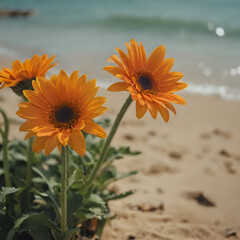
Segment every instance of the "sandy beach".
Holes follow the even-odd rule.
[[[135,115],[135,103],[133,103],[123,120],[113,142],[114,146],[131,146],[131,150],[140,150],[143,154],[133,157],[128,157],[115,162],[118,169],[123,171],[138,170],[139,174],[112,184],[110,188],[120,193],[129,190],[136,190],[135,194],[122,200],[111,202],[110,206],[113,214],[118,216],[110,222],[105,229],[102,240],[110,239],[123,240],[137,239],[142,240],[158,239],[163,240],[196,240],[205,239],[209,240],[240,239],[240,151],[239,147],[240,139],[240,124],[239,102],[226,101],[219,98],[195,95],[184,95],[180,93],[187,100],[187,106],[176,106],[177,116],[171,115],[169,123],[165,123],[160,117],[153,121],[148,112],[143,119],[138,120]],[[127,93],[110,93],[101,88],[97,96],[104,96],[108,98],[106,105],[109,109],[104,116],[113,119],[128,95]],[[15,113],[18,109],[17,105],[20,100],[10,89],[2,89],[0,95],[0,107],[4,109],[11,119],[18,119]],[[13,123],[10,130],[10,138],[23,137],[19,132],[17,124]],[[6,59],[0,59],[0,68],[11,62]]]

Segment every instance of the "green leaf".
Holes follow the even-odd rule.
[[[75,228],[73,229],[72,229],[66,232],[65,237],[64,239],[67,240],[74,236],[74,234],[82,230],[80,229],[82,228]]]
[[[72,189],[82,189],[80,188],[84,185],[84,181],[82,180],[78,180],[74,182],[71,186]]]
[[[118,150],[119,153],[121,154],[128,155],[132,155],[133,156],[141,154],[141,152],[139,151],[132,151],[131,152],[130,147],[120,147]]]
[[[45,185],[46,183],[48,187],[50,192],[53,194],[55,191],[55,189],[59,184],[56,180],[55,176],[53,176],[49,178],[46,176],[46,172],[42,169],[39,169],[35,167],[32,168],[35,173],[37,173],[42,179],[44,183],[45,181]],[[39,183],[39,180],[38,181]]]
[[[20,190],[18,188],[10,187],[2,187],[2,191],[0,193],[0,213],[4,214],[6,210],[7,213],[12,215],[14,210],[13,197],[11,194],[13,194]]]
[[[125,178],[129,176],[135,175],[139,172],[137,171],[131,171],[127,173],[119,172],[118,172],[116,177],[115,180],[117,180]]]
[[[48,191],[45,193],[36,192],[36,195],[40,196],[51,208],[52,206],[52,208],[56,215],[56,217],[60,223],[60,207],[57,200],[56,200],[54,195],[49,191]]]
[[[85,207],[95,214],[96,215],[98,216],[101,215],[105,214],[108,210],[105,202],[99,195],[95,194],[91,194],[89,199],[84,203],[84,207]]]
[[[19,191],[19,189],[14,187],[2,187],[2,191],[0,193],[0,198],[3,197],[8,196],[6,195],[12,194],[18,191]]]
[[[109,192],[103,196],[104,200],[104,201],[108,202],[107,201],[120,199],[123,198],[124,198],[131,195],[135,193],[134,191],[129,191],[119,194],[114,193],[116,192]]]
[[[108,128],[111,124],[111,120],[109,118],[105,118],[99,121],[96,121],[96,123],[104,128]]]
[[[35,212],[31,214],[30,214],[28,218],[27,218],[22,222],[24,229],[27,226],[32,226],[38,224],[42,226],[46,227],[50,229],[53,229],[58,230],[59,228],[56,224],[56,223],[52,221],[49,217],[47,213],[43,212]]]
[[[77,189],[81,188],[84,183],[83,177],[84,179],[84,177],[80,168],[76,168],[78,169],[75,169],[69,179],[69,188],[76,189]]]
[[[53,229],[51,229],[51,232],[54,238],[54,240],[59,240],[60,239],[60,235],[59,231],[57,231]]]
[[[24,215],[20,218],[15,221],[14,229],[15,231],[18,230],[21,225],[25,220],[31,216],[32,215],[26,214]]]
[[[11,158],[12,159],[16,161],[21,161],[26,162],[27,161],[26,156],[25,154],[19,153],[12,150],[10,152],[9,150],[9,155]]]
[[[26,214],[21,217],[15,221],[15,224],[13,228],[8,234],[7,240],[13,240],[13,237],[15,237],[15,234],[22,239],[21,237],[28,235],[29,235],[35,240],[49,239],[49,235],[52,229],[53,230],[59,230],[58,226],[53,222],[52,222],[47,214],[43,212],[31,212],[33,213]]]

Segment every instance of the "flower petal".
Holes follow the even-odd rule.
[[[61,145],[65,147],[68,143],[70,136],[70,130],[68,129],[63,129],[62,131],[58,133],[58,138],[61,144]]]
[[[45,147],[45,154],[48,155],[57,147],[59,142],[58,137],[58,136],[59,135],[55,134],[51,136],[46,139],[45,145],[44,149]]]
[[[35,153],[39,153],[43,148],[44,150],[46,139],[47,141],[47,137],[36,137],[33,143],[32,148]]]
[[[163,107],[159,104],[156,104],[158,109],[158,110],[162,116],[165,122],[168,122],[169,120],[169,113],[167,109]]]
[[[165,46],[161,45],[162,46],[159,46],[152,52],[147,61],[147,69],[152,72],[152,71],[156,70],[163,60],[165,56],[165,50],[166,52]]]
[[[152,102],[147,101],[147,105],[150,112],[153,118],[156,119],[157,118],[158,110],[157,106],[155,105],[158,105]]]
[[[85,128],[84,126],[83,131],[91,134],[102,138],[106,138],[107,135],[106,134],[103,128],[92,121],[88,120],[89,121],[85,121]]]
[[[141,119],[145,114],[147,110],[148,109],[147,104],[143,105],[141,105],[137,100],[136,103],[136,115],[138,119]]]
[[[118,82],[116,83],[115,83],[110,86],[109,86],[107,90],[110,91],[114,92],[119,91],[126,91],[129,86],[130,85],[124,82]]]
[[[86,150],[86,145],[84,137],[81,131],[82,130],[78,130],[76,131],[72,131],[71,134],[69,141],[69,144],[71,148],[75,151],[81,156],[83,156],[85,154]]]

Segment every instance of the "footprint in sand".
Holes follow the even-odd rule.
[[[182,158],[182,154],[180,152],[172,151],[174,152],[170,152],[169,155],[170,158],[176,160],[180,160]]]
[[[160,203],[159,206],[155,206],[150,204],[143,203],[143,204],[136,205],[130,206],[129,205],[130,209],[134,210],[138,210],[142,212],[152,212],[159,211],[157,210],[163,211],[165,210],[165,206],[164,203]]]
[[[200,205],[208,207],[214,207],[217,205],[212,201],[208,199],[210,198],[208,198],[201,192],[186,192],[182,194],[188,199],[194,200]]]
[[[214,136],[219,136],[227,139],[231,137],[231,134],[230,133],[216,128],[217,129],[215,129],[210,133],[203,133],[200,135],[200,139],[201,138],[206,140],[211,138],[211,134],[216,135]]]
[[[231,157],[231,154],[227,151],[223,149],[219,151],[219,154],[222,156],[227,157]]]
[[[217,136],[224,137],[222,138],[227,138],[227,139],[231,137],[231,134],[230,133],[216,128],[217,129],[214,129],[212,133]]]
[[[160,194],[164,193],[163,189],[159,187],[159,188],[156,189],[156,192]]]
[[[133,141],[135,138],[133,135],[129,134],[125,134],[123,137],[124,139],[129,141]]]
[[[143,174],[144,173],[148,175],[152,175],[164,173],[175,173],[179,171],[175,168],[171,167],[164,163],[157,163],[159,164],[155,164],[150,167],[147,171],[143,170]]]
[[[148,135],[151,136],[156,136],[156,131],[152,130],[148,132]]]
[[[230,161],[225,161],[224,164],[226,171],[230,174],[235,174],[236,173],[236,169],[234,167],[233,163]]]

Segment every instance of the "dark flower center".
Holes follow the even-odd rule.
[[[138,79],[138,81],[141,86],[144,90],[148,90],[152,88],[152,84],[151,79],[145,76],[140,76]]]
[[[64,106],[62,107],[56,111],[55,116],[55,117],[58,122],[67,123],[71,121],[73,119],[74,115],[74,111],[72,110],[73,109],[67,106]]]

